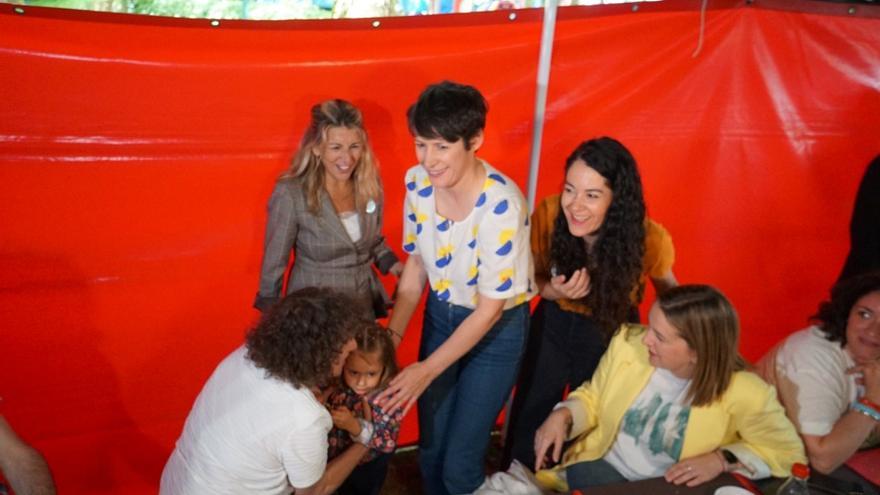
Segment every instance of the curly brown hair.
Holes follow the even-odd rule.
[[[332,366],[346,344],[365,326],[374,323],[362,317],[362,313],[352,297],[336,290],[325,288],[304,288],[291,293],[275,305],[246,336],[247,357],[258,367],[264,369],[268,375],[289,383],[297,387],[321,387],[330,383],[333,378]]]
[[[841,280],[836,283],[830,291],[830,298],[819,305],[818,312],[809,319],[818,324],[825,334],[827,339],[832,342],[839,342],[842,348],[847,343],[846,332],[850,312],[857,301],[867,294],[880,290],[880,270]]]

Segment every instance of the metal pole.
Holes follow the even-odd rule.
[[[530,212],[534,209],[539,164],[544,120],[552,54],[553,41],[556,21],[557,0],[547,0],[544,7],[543,25],[538,69],[534,121],[530,159],[530,166],[528,184],[528,203]],[[513,397],[509,397],[505,406],[505,420],[501,430],[502,443],[506,443],[508,439],[510,419]],[[506,470],[506,465],[501,467]]]
[[[556,20],[557,0],[547,0],[544,6],[543,24],[537,77],[533,132],[529,166],[528,193],[528,202],[530,211],[534,208],[541,148],[542,137],[551,64],[554,34]]]

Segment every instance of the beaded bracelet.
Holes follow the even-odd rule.
[[[865,405],[860,402],[852,404],[852,409],[876,421],[880,421],[880,411]]]
[[[865,397],[860,398],[858,402],[864,405],[877,411],[880,411],[880,406],[876,403]]]

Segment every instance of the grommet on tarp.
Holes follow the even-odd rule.
[[[512,21],[516,20],[517,16],[518,15],[514,12],[510,12],[512,13],[509,13],[508,18],[511,22]]]
[[[210,21],[210,26],[213,27],[219,27],[220,25],[220,20],[214,19]]]
[[[379,20],[373,20],[371,24],[373,28],[377,28],[380,27],[381,23]]]
[[[25,11],[24,8],[20,7],[14,7],[13,10],[14,13],[20,15],[24,15]]]
[[[852,15],[856,14],[857,10],[856,7],[850,7],[847,12],[848,12],[848,14]]]
[[[637,4],[633,4],[631,8],[632,12],[637,12],[639,9],[639,5]]]

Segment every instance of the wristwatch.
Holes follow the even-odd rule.
[[[719,449],[727,465],[725,467],[725,472],[729,472],[734,470],[736,468],[741,466],[739,460],[735,454],[728,450],[724,449]]]

